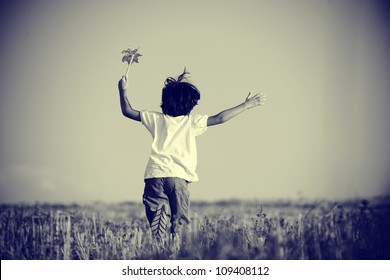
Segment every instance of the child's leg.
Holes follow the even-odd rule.
[[[189,224],[189,199],[188,182],[183,179],[175,177],[165,178],[165,190],[167,195],[169,199],[172,217],[171,215],[171,231],[174,235],[180,230],[178,226],[184,224],[182,223]]]
[[[151,230],[153,235],[158,239],[163,238],[166,234],[166,230],[170,222],[171,214],[168,196],[164,192],[164,178],[152,178],[150,179],[145,179],[145,187],[143,197],[143,204],[145,205],[146,215],[150,224]]]

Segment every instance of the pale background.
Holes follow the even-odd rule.
[[[179,75],[185,66],[191,74],[191,81],[201,90],[201,99],[194,112],[211,115],[242,102],[250,91],[267,93],[266,106],[247,111],[226,124],[211,128],[198,139],[198,173],[201,181],[190,185],[191,200],[250,199],[295,199],[299,197],[336,199],[368,197],[388,193],[390,178],[390,133],[389,58],[390,38],[386,20],[389,10],[385,1],[315,1],[311,0],[291,1],[37,1],[1,1],[0,88],[0,202],[85,202],[98,200],[107,202],[140,201],[143,189],[143,173],[149,154],[151,136],[141,124],[128,120],[121,115],[116,83],[126,70],[126,64],[121,62],[122,49],[140,47],[141,61],[130,70],[130,99],[136,109],[159,110],[161,91],[165,77]]]

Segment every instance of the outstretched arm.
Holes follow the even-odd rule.
[[[225,110],[216,115],[208,117],[207,126],[211,126],[221,124],[228,121],[229,120],[248,109],[250,109],[254,107],[264,105],[266,98],[264,94],[257,94],[251,97],[250,98],[251,93],[249,93],[249,94],[244,102],[234,107]]]
[[[118,86],[120,98],[120,102],[121,108],[123,115],[133,120],[137,121],[141,121],[140,112],[138,111],[133,109],[127,97],[127,81],[128,77],[124,75],[118,83]]]

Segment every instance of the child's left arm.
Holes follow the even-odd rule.
[[[234,107],[225,110],[216,115],[208,117],[207,126],[211,126],[221,124],[228,121],[229,120],[248,109],[250,109],[254,107],[264,105],[264,103],[266,99],[265,95],[263,93],[257,94],[251,97],[250,98],[251,93],[249,93],[249,94],[244,102]]]

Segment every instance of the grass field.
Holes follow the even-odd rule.
[[[338,203],[325,201],[315,202],[279,202],[269,203],[235,201],[212,203],[191,203],[191,222],[175,247],[168,242],[164,244],[157,244],[151,235],[142,204],[133,203],[111,204],[98,203],[87,205],[56,205],[44,204],[28,205],[4,204],[0,206],[0,259],[43,259],[47,260],[58,259],[197,259],[390,259],[390,197],[382,197],[368,200],[343,201]]]

